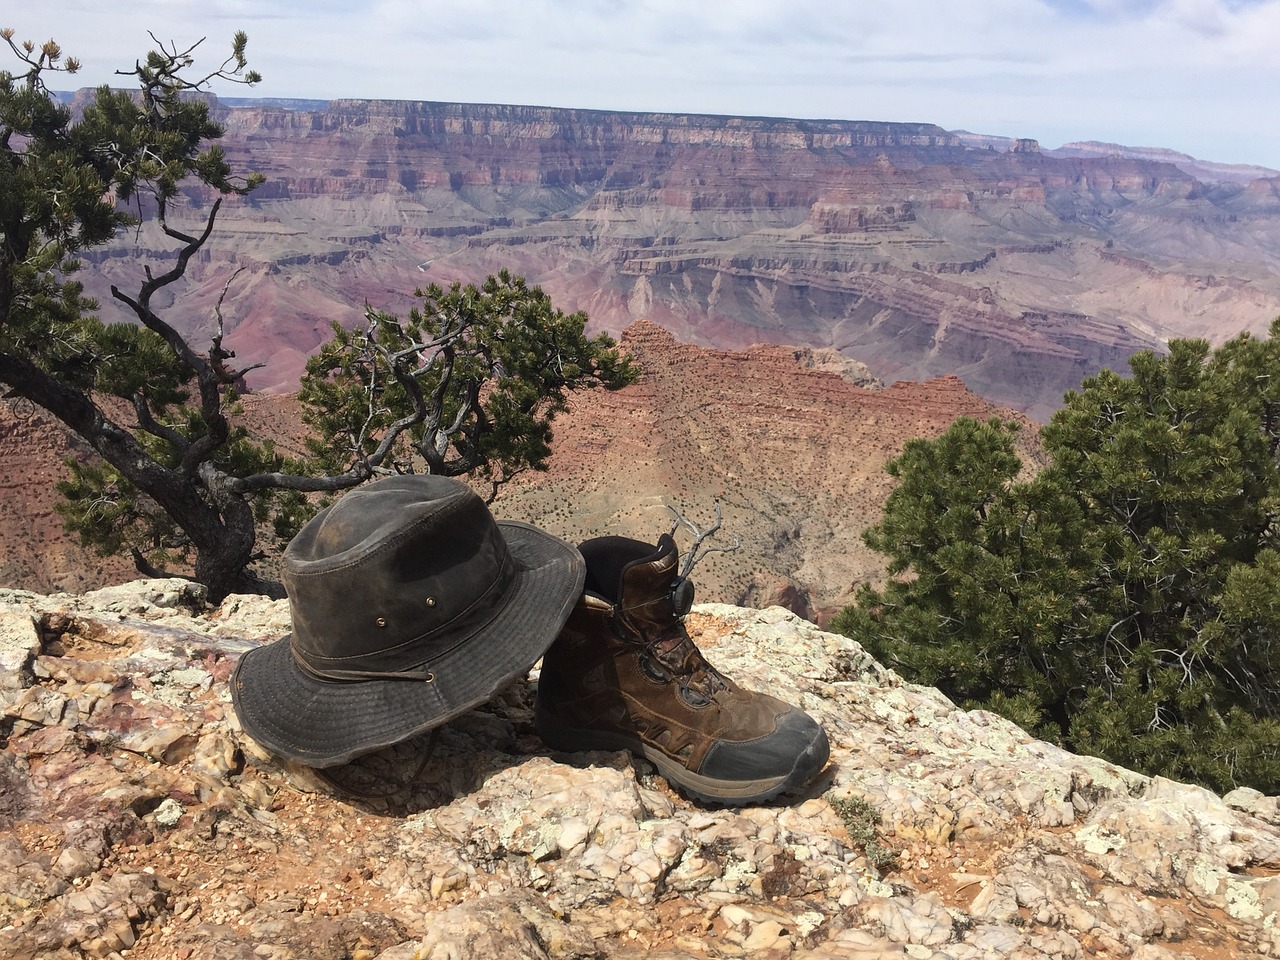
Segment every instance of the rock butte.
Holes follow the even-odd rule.
[[[444,728],[435,759],[392,800],[340,800],[303,769],[280,764],[241,734],[231,708],[226,679],[241,652],[288,631],[287,602],[236,596],[210,611],[190,582],[138,581],[78,596],[0,591],[0,956],[45,958],[383,958],[793,958],[797,960],[1135,957],[1141,960],[1216,960],[1275,955],[1280,948],[1280,801],[1243,788],[1225,796],[1062,752],[989,713],[960,711],[936,691],[904,683],[855,645],[783,610],[701,605],[691,617],[691,629],[710,659],[741,682],[778,693],[819,717],[832,737],[832,764],[806,794],[779,806],[730,810],[693,806],[624,754],[549,754],[530,723],[534,676]],[[350,783],[408,778],[422,744],[409,742],[340,773]],[[882,817],[876,832],[895,862],[864,845],[846,799],[863,799]]]

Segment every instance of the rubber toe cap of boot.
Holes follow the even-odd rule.
[[[793,707],[789,711],[780,715],[772,732],[755,740],[739,742],[719,741],[709,750],[697,773],[704,788],[708,782],[723,783],[726,797],[707,797],[738,803],[757,802],[803,786],[822,770],[829,758],[829,745],[824,729],[803,710]]]

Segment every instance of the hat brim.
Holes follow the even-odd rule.
[[[531,525],[510,521],[497,522],[517,568],[515,583],[505,607],[482,631],[429,664],[434,680],[393,679],[346,682],[321,680],[301,669],[290,652],[290,636],[243,653],[232,679],[232,696],[242,727],[250,737],[276,754],[319,769],[338,765],[428,731],[491,699],[500,689],[527,672],[553,642],[581,594],[586,567],[577,548]],[[350,598],[353,605],[361,603],[359,596]]]

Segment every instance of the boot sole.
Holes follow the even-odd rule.
[[[690,770],[666,754],[648,745],[638,738],[615,732],[573,728],[551,713],[535,708],[535,725],[540,736],[550,748],[563,752],[608,751],[625,750],[645,758],[671,783],[692,799],[712,804],[745,805],[766,802],[787,791],[802,788],[825,766],[830,754],[826,734],[819,727],[819,736],[797,758],[791,770],[782,776],[752,780],[726,780],[702,776]]]

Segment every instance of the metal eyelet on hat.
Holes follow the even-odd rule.
[[[374,621],[378,627],[386,627],[387,623],[386,619],[383,617],[379,617]]]
[[[428,607],[436,607],[437,602],[435,597],[430,596],[425,599],[425,605]]]

